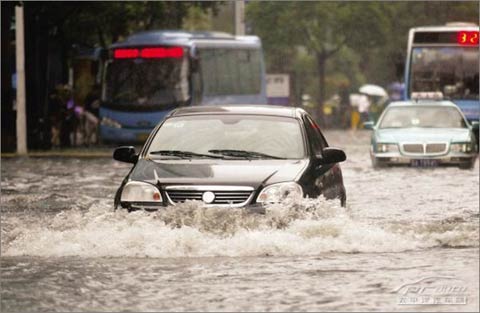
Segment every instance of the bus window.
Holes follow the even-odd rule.
[[[163,58],[161,59],[119,59],[109,63],[106,70],[105,100],[110,106],[121,107],[135,106],[136,107],[166,107],[189,100],[188,68],[187,59],[171,59]]]
[[[434,91],[440,91],[446,96],[452,99],[479,99],[478,72],[479,62],[477,49],[458,47],[415,47],[412,52],[411,72],[412,71],[411,92]]]
[[[237,95],[257,94],[261,92],[261,55],[259,50],[248,49],[203,48],[199,50],[200,56],[202,79],[204,87],[204,96]]]

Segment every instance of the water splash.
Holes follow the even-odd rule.
[[[107,204],[101,201],[94,202],[88,210],[76,208],[38,219],[23,219],[17,215],[7,218],[2,224],[2,255],[13,256],[24,255],[48,257],[52,256],[111,257],[153,257],[254,256],[283,256],[316,255],[330,251],[351,253],[372,252],[396,252],[437,247],[455,247],[478,246],[478,228],[476,224],[454,216],[443,220],[417,223],[383,222],[362,221],[352,218],[349,210],[341,207],[335,202],[318,199],[306,199],[299,203],[287,203],[269,206],[265,215],[253,214],[241,209],[223,208],[205,208],[194,201],[152,213],[116,211],[106,210]]]

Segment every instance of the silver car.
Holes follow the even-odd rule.
[[[478,122],[468,123],[461,111],[452,101],[417,100],[417,101],[393,102],[387,107],[375,125],[372,121],[364,123],[366,129],[373,129],[370,153],[373,167],[380,167],[390,165],[430,166],[451,165],[458,166],[463,169],[473,169],[477,156],[477,144],[473,131],[478,131]]]

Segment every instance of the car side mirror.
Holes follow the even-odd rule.
[[[374,127],[374,122],[372,121],[367,121],[363,123],[364,128],[370,130],[372,130]]]
[[[138,160],[138,155],[137,155],[134,147],[132,146],[123,146],[115,149],[113,155],[113,159],[117,160],[118,161],[135,164]]]
[[[320,164],[329,164],[342,162],[346,160],[346,155],[344,151],[340,149],[329,147],[323,149],[323,154],[322,156],[318,156],[317,159],[318,159]]]
[[[471,124],[471,128],[474,130],[479,130],[479,122],[477,121],[472,121]]]

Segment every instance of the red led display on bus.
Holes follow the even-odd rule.
[[[462,45],[477,46],[479,43],[479,32],[477,31],[461,31],[457,33],[457,42]]]
[[[118,59],[133,58],[179,58],[183,57],[184,53],[183,48],[179,47],[150,47],[148,48],[139,49],[135,48],[123,48],[114,50],[114,58]]]
[[[115,49],[114,52],[114,58],[118,59],[129,58],[135,58],[139,57],[139,50],[137,49]]]
[[[183,49],[180,47],[170,47],[168,48],[146,48],[142,49],[140,54],[142,58],[179,58],[183,57]]]

